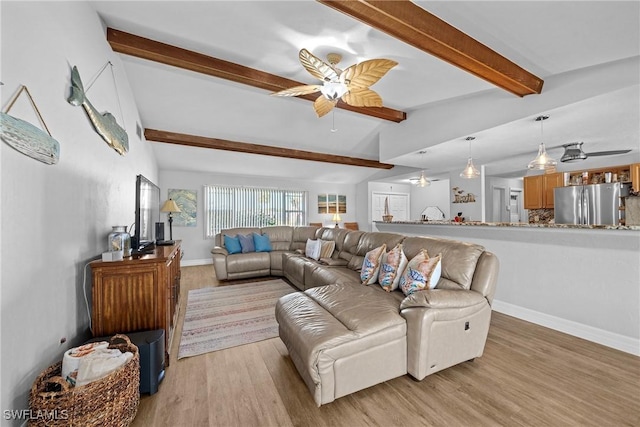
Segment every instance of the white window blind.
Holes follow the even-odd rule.
[[[307,225],[307,192],[303,191],[245,187],[219,186],[204,186],[205,204],[205,238],[212,238],[223,229],[239,227],[260,227],[278,225],[288,225],[292,226]]]

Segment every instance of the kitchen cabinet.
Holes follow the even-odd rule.
[[[636,163],[631,165],[630,170],[631,168],[631,177],[632,187],[635,192],[640,191],[640,163]]]
[[[557,187],[563,186],[564,182],[562,173],[553,173],[527,177],[524,178],[524,208],[527,209],[554,208],[554,189]]]

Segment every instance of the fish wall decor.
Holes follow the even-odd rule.
[[[47,164],[57,164],[60,154],[60,145],[51,135],[27,88],[23,85],[10,103],[6,112],[0,113],[0,139],[18,151],[30,157]],[[7,114],[18,97],[24,90],[27,94],[33,107],[45,128],[46,132],[26,121]]]
[[[86,97],[85,91],[77,68],[78,67],[74,66],[71,75],[71,94],[67,100],[72,105],[77,106],[82,105],[93,126],[96,131],[106,142],[106,143],[122,156],[129,150],[128,136],[126,132],[117,122],[114,116],[107,111],[103,113],[99,113]]]

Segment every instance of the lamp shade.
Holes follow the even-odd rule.
[[[332,221],[334,222],[338,222],[342,220],[339,214],[338,213],[334,213],[336,214],[333,214]]]
[[[181,212],[181,211],[177,205],[172,199],[168,199],[162,206],[160,211],[162,212],[177,213]]]

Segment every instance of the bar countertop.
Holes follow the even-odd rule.
[[[640,231],[640,226],[636,225],[629,226],[619,225],[582,225],[566,224],[544,223],[520,223],[498,222],[465,221],[463,222],[447,221],[443,220],[439,221],[423,221],[415,220],[413,221],[394,221],[390,222],[378,221],[373,222],[377,224],[420,225],[432,225],[437,226],[441,225],[454,226],[505,227],[529,228],[564,229],[575,229],[620,230],[633,230]]]

